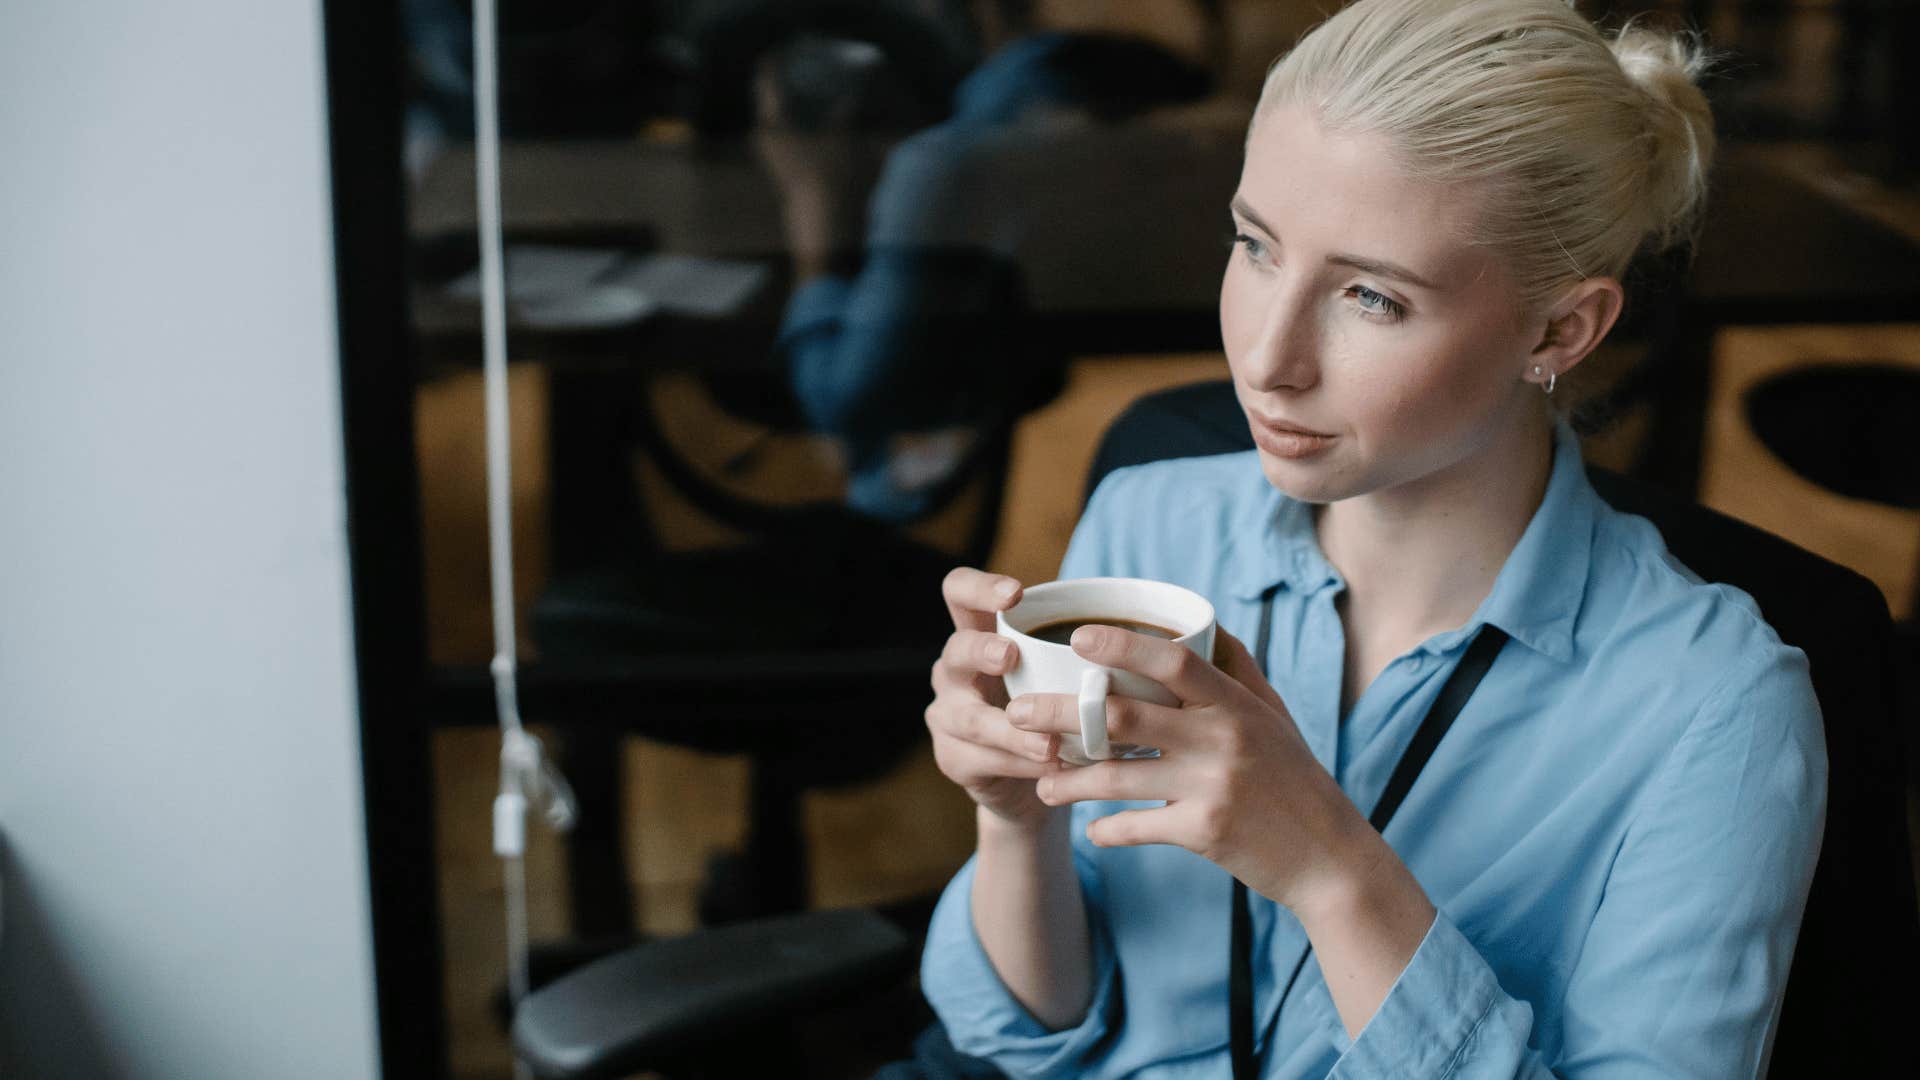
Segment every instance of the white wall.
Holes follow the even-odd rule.
[[[354,1078],[377,1073],[366,866],[351,653],[319,2],[5,0],[0,3],[0,819],[5,927],[0,933],[0,1077]]]

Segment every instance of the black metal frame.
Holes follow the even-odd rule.
[[[392,1077],[440,1077],[448,1072],[432,798],[429,727],[419,707],[426,681],[425,618],[417,470],[406,466],[415,455],[412,369],[407,321],[405,195],[402,159],[403,52],[399,0],[324,0],[323,9],[345,462],[348,530],[381,1075]]]

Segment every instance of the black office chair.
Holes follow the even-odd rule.
[[[1596,468],[1589,471],[1602,497],[1621,511],[1646,516],[1660,528],[1671,550],[1702,577],[1734,585],[1753,595],[1782,638],[1807,652],[1825,721],[1831,777],[1826,829],[1774,1047],[1772,1075],[1790,1078],[1840,1068],[1859,1076],[1903,1076],[1912,1060],[1907,1031],[1920,999],[1906,974],[1920,969],[1920,933],[1906,823],[1900,734],[1893,711],[1896,671],[1890,661],[1890,625],[1884,600],[1872,585],[1852,572],[1741,522]],[[687,1056],[761,1022],[802,1016],[826,1000],[894,985],[892,972],[911,964],[913,938],[878,918],[857,912],[822,912],[799,917],[780,926],[756,924],[719,930],[671,945],[672,953],[642,949],[612,957],[527,999],[514,1026],[515,1046],[541,1077],[611,1077]],[[1133,405],[1111,426],[1096,456],[1087,490],[1115,468],[1163,459],[1249,449],[1250,436],[1227,383],[1208,383],[1154,394]],[[774,965],[760,963],[776,942],[795,959]]]
[[[572,851],[577,940],[543,944],[531,957],[535,988],[632,940],[623,872],[618,741],[626,734],[750,761],[748,824],[743,850],[715,860],[700,899],[701,921],[706,927],[790,915],[807,907],[808,857],[803,832],[803,793],[878,778],[924,744],[925,678],[952,627],[938,596],[942,579],[957,564],[983,565],[997,532],[1013,428],[1021,416],[1056,396],[1065,373],[1061,359],[1033,343],[1019,268],[979,252],[923,253],[950,310],[923,314],[901,340],[907,365],[882,384],[889,420],[908,426],[962,417],[972,440],[920,496],[906,521],[879,521],[835,502],[786,503],[744,496],[691,458],[644,399],[609,427],[610,443],[636,446],[679,499],[749,538],[744,545],[676,552],[659,543],[630,484],[608,483],[607,500],[622,508],[606,524],[615,541],[568,560],[535,603],[531,621],[544,666],[568,665],[590,684],[594,665],[645,663],[674,705],[613,710],[583,694],[573,708],[534,717],[559,728],[562,763],[600,836]],[[789,995],[820,1002],[886,973],[896,981],[913,963],[910,935],[886,920],[855,912],[745,925],[735,951],[715,951],[705,935],[656,943],[626,958],[643,973],[615,964],[616,981],[660,990],[636,1015],[663,1010],[686,1019],[738,994],[743,1007],[768,1007]],[[805,430],[801,410],[783,395],[785,372],[774,369],[736,380],[745,390],[714,397],[732,415],[779,432]],[[707,1028],[676,1022],[649,1035],[649,1061],[673,1060],[678,1045],[702,1046]],[[910,927],[925,920],[934,896],[902,899],[891,918]],[[735,1044],[720,1074],[747,1070],[764,1045]],[[545,1023],[570,1030],[600,1014],[575,1003]],[[698,987],[659,981],[656,966],[705,973]],[[910,527],[937,520],[955,534],[936,546]],[[609,970],[596,965],[569,982],[590,987]],[[721,1052],[709,1043],[680,1072],[697,1076],[698,1057]]]
[[[576,665],[644,657],[657,666],[681,657],[690,668],[721,659],[732,676],[687,706],[538,718],[562,726],[563,766],[583,773],[575,785],[598,827],[618,829],[617,775],[604,766],[624,732],[709,753],[749,756],[752,766],[746,851],[716,864],[701,906],[707,924],[800,911],[807,903],[802,793],[878,778],[922,743],[925,673],[952,628],[942,605],[925,603],[954,564],[984,564],[998,527],[1013,429],[1019,418],[1057,394],[1065,363],[1031,344],[1024,285],[1017,264],[982,252],[927,252],[923,273],[941,286],[949,309],[926,312],[900,339],[901,361],[876,394],[891,403],[886,417],[906,429],[940,424],[965,428],[970,439],[900,520],[877,520],[835,501],[792,503],[740,494],[674,442],[648,399],[623,409],[606,436],[614,446],[636,446],[674,495],[747,539],[742,545],[682,551],[665,546],[627,473],[608,477],[603,505],[619,506],[603,530],[617,540],[570,554],[532,608],[533,635],[544,659]],[[807,426],[780,367],[764,365],[717,381],[743,391],[715,396],[723,410],[772,432],[803,433]],[[791,671],[845,672],[796,700],[771,699],[767,679]],[[625,909],[621,877],[595,870],[606,908]],[[587,936],[620,932],[620,911],[612,910]],[[931,543],[917,526],[938,521],[948,534]],[[847,716],[859,716],[859,738],[844,738]],[[616,840],[599,845],[603,862],[622,847]]]

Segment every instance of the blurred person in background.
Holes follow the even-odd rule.
[[[1020,266],[1024,208],[995,179],[1018,163],[1023,137],[1092,124],[1120,124],[1155,106],[1193,101],[1213,85],[1209,72],[1157,43],[1130,36],[1046,29],[1027,0],[977,0],[968,6],[985,59],[959,83],[947,118],[895,145],[870,192],[847,140],[879,106],[866,99],[886,82],[859,76],[879,60],[869,47],[802,38],[768,55],[759,69],[755,142],[781,194],[796,283],[776,344],[798,405],[812,429],[836,437],[849,455],[849,505],[879,519],[911,519],[971,446],[979,427],[1005,422],[1053,396],[1062,377],[1058,362],[1033,346],[1023,318],[1027,304]],[[848,229],[848,215],[864,216],[864,228]],[[852,248],[839,242],[849,232],[861,238]]]

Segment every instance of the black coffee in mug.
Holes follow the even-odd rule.
[[[1096,618],[1076,617],[1052,621],[1038,626],[1027,632],[1029,636],[1042,641],[1058,644],[1069,644],[1073,632],[1084,625],[1107,626],[1168,640],[1176,639],[1181,636],[1179,632],[1156,625],[1127,619],[1106,617]]]

